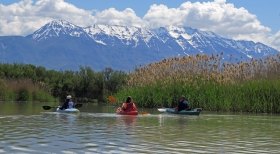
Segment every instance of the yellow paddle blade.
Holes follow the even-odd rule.
[[[109,103],[116,103],[116,98],[113,96],[109,96],[108,99]]]

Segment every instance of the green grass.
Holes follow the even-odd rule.
[[[6,80],[0,80],[0,100],[3,101],[30,101],[49,102],[53,102],[57,100],[47,92],[39,87],[39,86],[31,82],[29,81],[31,80],[14,80],[10,81]]]
[[[119,92],[116,96],[119,101],[124,101],[127,96],[132,96],[137,105],[141,107],[162,107],[160,106],[171,107],[176,105],[177,99],[182,95],[188,97],[193,108],[200,107],[208,111],[216,111],[239,112],[271,113],[280,113],[280,103],[278,103],[280,99],[280,80],[253,80],[242,83],[223,84],[209,81],[205,83],[198,81],[191,84],[180,82],[174,82],[167,85],[163,85],[159,83],[144,86],[140,87],[136,87],[125,89]]]

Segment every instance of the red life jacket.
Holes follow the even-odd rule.
[[[135,105],[133,104],[135,103],[125,103],[125,107],[126,106],[123,110],[127,112],[133,111],[137,111],[137,109]]]

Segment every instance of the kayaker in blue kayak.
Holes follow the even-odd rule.
[[[181,96],[179,100],[178,105],[176,108],[176,109],[178,112],[184,110],[190,110],[190,108],[189,103],[187,98],[183,96]]]
[[[66,98],[66,99],[63,105],[62,106],[61,108],[60,106],[60,110],[69,109],[74,108],[74,102],[72,100],[72,96],[70,95],[69,94]]]

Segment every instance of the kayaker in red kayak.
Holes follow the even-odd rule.
[[[124,113],[122,114],[129,113],[127,114],[132,113],[137,113],[137,108],[135,104],[132,100],[131,96],[128,96],[126,100],[127,101],[123,103],[121,108],[120,106],[117,110],[117,113],[122,113],[120,114]]]

